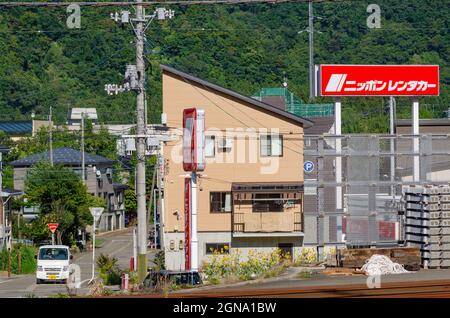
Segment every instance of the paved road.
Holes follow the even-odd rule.
[[[57,293],[67,293],[67,289],[65,284],[36,284],[35,275],[19,275],[12,278],[0,278],[0,297],[24,297],[35,296],[40,297],[59,294]],[[132,248],[133,242],[131,229],[129,230],[108,233],[100,236],[104,241],[101,247],[96,249],[97,257],[101,253],[116,257],[120,268],[124,269],[129,268],[129,261],[133,254]],[[74,256],[73,263],[78,264],[81,270],[81,281],[88,281],[92,275],[92,252],[88,251]],[[85,282],[78,293],[83,293],[88,291]],[[149,256],[149,260],[153,259],[154,253],[150,251]]]

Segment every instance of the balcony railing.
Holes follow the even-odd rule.
[[[248,213],[233,213],[233,231],[237,233],[253,233],[257,232],[264,233],[287,232],[302,232],[302,212],[250,212]]]

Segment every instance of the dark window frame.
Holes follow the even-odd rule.
[[[261,134],[260,137],[260,157],[283,157],[284,153],[284,144],[283,135],[279,134]],[[272,137],[275,136],[279,138],[281,148],[280,155],[273,155],[272,152]],[[268,155],[263,155],[263,147],[262,142],[263,136],[267,139],[265,140],[270,140],[270,154]]]
[[[231,191],[210,191],[209,195],[210,209],[210,213],[231,213],[233,210],[233,200]],[[230,211],[220,210],[215,210],[212,198],[212,196],[217,194],[221,195],[220,196],[220,198],[219,203],[221,207],[223,206],[225,210],[226,194],[230,194]],[[217,203],[217,200],[213,201]]]
[[[277,213],[282,213],[285,211],[284,206],[284,197],[283,193],[252,193],[252,213],[268,213],[272,212]],[[267,200],[263,200],[265,195]],[[278,198],[280,200],[272,200]]]

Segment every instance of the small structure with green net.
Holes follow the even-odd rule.
[[[332,103],[324,104],[307,104],[305,103],[286,88],[263,88],[257,93],[253,96],[253,98],[272,105],[279,108],[282,108],[287,111],[296,115],[307,118],[323,117],[334,116],[334,106]]]

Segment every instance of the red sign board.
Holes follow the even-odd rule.
[[[319,92],[321,96],[435,96],[439,95],[439,65],[320,65],[319,70]]]
[[[185,269],[189,271],[191,266],[190,261],[190,230],[191,222],[190,203],[191,187],[190,180],[189,178],[185,178],[185,185],[184,183],[185,191],[184,207],[185,217],[185,231],[184,229],[185,237]]]
[[[348,234],[367,235],[369,226],[368,219],[353,219],[343,218],[342,223],[342,229],[343,233]],[[398,240],[397,226],[397,222],[383,221],[377,221],[379,239],[382,241],[393,240]]]
[[[205,166],[204,149],[205,138],[204,135],[204,110],[195,108],[191,108],[183,110],[183,169],[186,171],[203,171]]]
[[[52,232],[50,233],[55,233],[56,230],[58,226],[58,223],[48,223],[47,225],[49,229]]]

